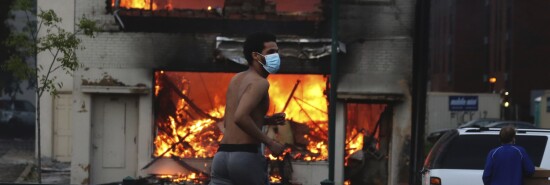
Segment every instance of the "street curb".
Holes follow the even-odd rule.
[[[15,183],[21,183],[30,172],[33,166],[33,164],[31,163],[29,163],[22,172],[19,176],[15,181]]]

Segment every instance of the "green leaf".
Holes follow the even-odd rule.
[[[96,22],[86,18],[87,17],[84,17],[80,19],[79,23],[77,23],[77,26],[79,31],[83,31],[84,34],[90,37],[95,37],[94,33],[97,32],[101,31],[102,30],[98,27],[97,26]]]
[[[2,70],[12,72],[18,79],[25,80],[33,77],[35,69],[31,68],[21,57],[14,55],[13,54],[3,66],[2,64]]]
[[[25,51],[32,50],[36,47],[33,43],[32,39],[28,36],[28,34],[17,32],[12,32],[8,37],[5,42],[4,44],[9,47],[13,47],[18,48],[19,51]]]
[[[12,7],[13,9],[18,10],[26,11],[30,12],[34,12],[35,2],[34,2],[30,0],[16,0]]]
[[[55,26],[55,24],[59,23],[63,20],[61,18],[57,16],[57,15],[54,11],[50,9],[51,10],[43,11],[45,10],[40,10],[40,13],[36,16],[39,18],[43,21],[44,25],[49,26]]]

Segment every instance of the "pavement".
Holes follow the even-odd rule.
[[[5,139],[0,139],[0,182],[5,183],[15,183],[18,179],[21,180],[20,176],[27,167],[28,165],[32,165],[34,162],[34,140],[30,139],[7,139],[3,138]]]
[[[38,182],[35,157],[35,149],[34,128],[28,127],[12,127],[0,124],[0,183],[36,183]],[[49,160],[43,159],[42,164],[42,183],[47,184],[70,184],[70,163],[62,163]]]
[[[65,163],[47,161],[47,162],[43,163],[42,172],[42,182],[46,184],[70,184],[70,163]]]
[[[34,152],[35,144],[34,139],[1,138],[0,141],[0,183],[37,183],[37,172],[35,166],[35,150]],[[42,163],[42,183],[47,184],[70,184],[70,163],[63,163],[43,160]]]

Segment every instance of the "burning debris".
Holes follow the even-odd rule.
[[[203,184],[208,181],[209,175],[202,171],[194,167],[183,160],[179,158],[175,157],[166,158],[158,157],[143,168],[151,176],[147,179],[151,182],[148,184],[186,184],[190,185],[195,184]]]
[[[223,121],[226,89],[234,73],[178,72],[172,72],[156,71],[155,76],[155,118],[156,134],[154,142],[155,150],[153,155],[158,159],[172,159],[176,161],[184,161],[184,159],[209,159],[213,157],[223,136]],[[271,85],[269,90],[270,98],[270,104],[269,113],[284,112],[287,119],[284,125],[268,125],[266,131],[269,136],[288,146],[283,155],[273,158],[266,149],[266,156],[271,160],[270,165],[271,181],[283,184],[291,184],[292,161],[322,161],[328,159],[328,118],[327,111],[328,103],[326,95],[327,80],[325,76],[319,75],[271,75],[268,79]],[[346,149],[346,163],[365,148],[380,149],[380,144],[376,141],[380,137],[378,120],[386,105],[376,105],[367,110],[360,106],[348,108],[348,124],[347,130]],[[163,174],[179,180],[184,177],[188,180],[193,178],[200,179],[196,182],[205,182],[204,178],[208,179],[208,173],[192,168],[184,162],[179,165],[191,173],[180,172],[169,174]],[[369,120],[362,117],[366,110],[373,115],[365,115]],[[363,146],[364,142],[369,142],[369,147]]]
[[[387,174],[387,154],[388,138],[383,131],[382,127],[387,128],[387,123],[392,114],[385,104],[357,104],[351,103],[347,105],[347,118],[348,124],[346,129],[348,134],[346,141],[345,174],[346,184],[386,184]]]
[[[158,7],[157,2],[155,2],[152,0],[120,0],[118,5],[117,6],[121,7],[138,9],[151,10],[157,10],[159,6]],[[112,2],[112,6],[115,6],[116,1],[113,0]]]
[[[316,13],[320,11],[320,0],[303,0],[299,2],[284,1],[278,0],[219,0],[203,1],[199,0],[191,1],[165,0],[111,0],[111,6],[129,9],[158,10],[166,10],[170,11],[180,9],[184,9],[205,10],[210,11],[214,10],[219,11],[223,10],[227,13],[251,13],[255,14],[268,13],[284,12],[288,14],[297,14]]]
[[[157,116],[156,121],[155,156],[190,158],[211,158],[215,153],[223,134],[219,126],[223,118],[225,101],[225,90],[233,74],[225,73],[200,73],[178,72],[157,72],[155,75],[156,79],[155,92]],[[271,106],[269,112],[285,112],[288,119],[285,125],[275,126],[268,126],[268,134],[284,143],[291,149],[286,151],[292,159],[310,161],[326,160],[328,156],[327,140],[328,125],[327,120],[327,97],[323,94],[326,81],[322,75],[284,75],[278,76],[274,75],[269,78],[271,85],[270,91],[271,99]],[[300,79],[293,85],[289,86],[288,80]],[[214,81],[205,81],[205,79],[217,79]]]
[[[169,72],[157,71],[155,75],[155,106],[156,116],[155,120],[156,132],[154,143],[155,147],[154,156],[158,158],[209,158],[213,157],[223,136],[222,121],[224,113],[225,97],[225,92],[233,73],[204,73],[182,72]],[[285,144],[289,147],[282,156],[278,158],[268,155],[272,161],[271,166],[272,177],[273,181],[289,182],[290,176],[290,160],[315,161],[326,160],[328,156],[327,142],[328,138],[327,107],[328,103],[325,95],[326,79],[323,75],[273,75],[269,78],[271,85],[270,89],[271,103],[269,112],[285,112],[287,116],[286,125],[268,125],[267,134]]]

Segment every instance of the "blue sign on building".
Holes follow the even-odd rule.
[[[477,111],[478,109],[478,96],[449,96],[449,110],[452,111]]]

